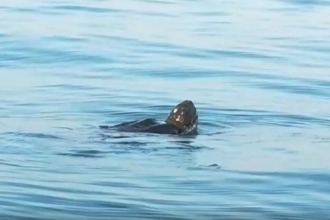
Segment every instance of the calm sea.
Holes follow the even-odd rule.
[[[124,0],[13,0],[0,2],[0,220],[111,219],[204,220],[255,219],[330,219],[330,0],[324,0]],[[150,117],[163,121],[173,106],[185,99],[193,100],[199,112],[199,135],[195,137],[105,132],[99,130],[98,125],[111,125],[125,121]]]

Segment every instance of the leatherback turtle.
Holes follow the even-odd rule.
[[[164,123],[157,122],[157,120],[152,118],[148,118],[140,120],[136,120],[122,123],[112,126],[102,125],[99,127],[102,129],[108,129],[113,128],[119,131],[130,132],[144,132],[162,134],[174,134],[178,135],[197,134],[198,122],[198,116],[196,108],[194,104],[191,100],[184,100],[173,108],[167,118],[166,118]]]

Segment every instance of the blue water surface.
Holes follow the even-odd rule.
[[[210,0],[83,0],[60,1],[50,0],[13,0],[0,2],[0,220],[65,219],[174,219],[180,220],[259,219],[330,219],[330,21],[330,0],[250,0],[246,1]],[[180,137],[165,135],[137,134],[101,131],[98,126],[102,124],[111,125],[125,121],[153,117],[162,122],[173,106],[185,99],[191,99],[196,105],[199,115],[199,135],[195,137]]]

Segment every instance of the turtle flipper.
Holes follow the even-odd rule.
[[[156,120],[151,118],[146,118],[148,119],[138,120],[129,122],[125,122],[114,126],[120,131],[137,132],[142,132],[146,129],[150,127],[154,126],[158,124]]]
[[[174,125],[170,124],[158,124],[147,128],[142,131],[145,132],[161,134],[180,134],[180,129]]]
[[[109,129],[111,127],[107,125],[100,125],[99,128],[102,129]]]

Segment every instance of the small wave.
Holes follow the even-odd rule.
[[[74,5],[59,5],[57,6],[47,7],[43,7],[43,9],[49,9],[62,12],[68,12],[66,11],[73,12],[91,13],[95,13],[99,14],[104,13],[106,14],[111,13],[111,14],[116,13],[120,13],[124,11],[120,10],[116,10],[118,9],[100,7],[92,6]]]
[[[313,6],[330,6],[330,2],[327,0],[280,0],[280,1],[291,4],[298,6],[310,6],[308,7]]]
[[[105,157],[105,155],[109,152],[104,151],[94,150],[77,150],[79,151],[75,151],[66,153],[57,153],[56,155],[66,156],[75,157],[93,158],[100,158]]]
[[[58,136],[49,134],[41,133],[31,133],[15,132],[7,132],[0,134],[2,135],[6,135],[17,136],[33,138],[48,139],[63,139],[63,138]]]

